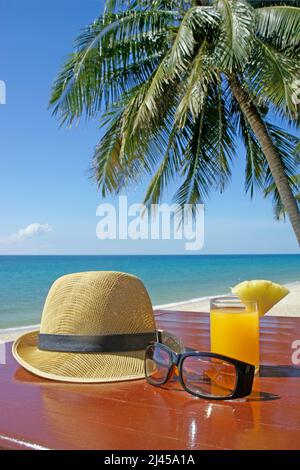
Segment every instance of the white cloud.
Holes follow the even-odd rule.
[[[19,230],[15,233],[10,235],[8,239],[10,243],[11,242],[21,242],[26,240],[35,236],[41,235],[41,234],[50,232],[53,228],[48,224],[32,223],[26,227]]]

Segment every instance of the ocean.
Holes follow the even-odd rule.
[[[247,279],[269,279],[275,282],[284,283],[300,281],[300,255],[206,255],[195,256],[191,255],[181,256],[164,256],[0,256],[0,328],[4,328],[29,325],[39,323],[44,301],[50,286],[56,278],[67,273],[98,270],[115,270],[127,272],[134,274],[141,278],[148,290],[154,305],[160,305],[213,295],[228,293],[232,285]]]

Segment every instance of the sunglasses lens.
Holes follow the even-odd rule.
[[[170,368],[172,362],[170,353],[166,350],[157,344],[149,346],[146,351],[145,362],[145,372],[147,380],[151,383],[158,385],[164,383],[167,379]]]
[[[194,394],[210,398],[223,398],[230,397],[235,390],[237,382],[237,371],[235,366],[229,362],[218,358],[195,356],[187,356],[182,363],[182,375],[183,381],[187,390]]]

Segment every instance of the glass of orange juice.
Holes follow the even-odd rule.
[[[224,296],[211,299],[210,312],[211,353],[212,352],[221,354],[255,365],[257,374],[259,370],[259,316],[257,303],[254,301],[241,302],[239,298],[232,296]]]

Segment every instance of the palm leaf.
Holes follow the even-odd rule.
[[[221,91],[220,84],[212,82],[208,87],[201,111],[196,120],[189,115],[184,129],[187,131],[187,145],[183,154],[183,162],[182,173],[183,181],[176,193],[173,200],[182,208],[187,204],[193,205],[193,210],[197,209],[195,205],[204,201],[213,187],[218,187],[223,189],[231,174],[230,166],[234,153],[234,129],[230,123],[229,110],[220,92]]]
[[[116,105],[104,115],[101,124],[106,130],[95,150],[93,160],[93,173],[103,196],[113,192],[118,192],[123,189],[133,181],[136,181],[151,170],[144,155],[147,153],[148,141],[140,134],[127,138],[130,131],[130,120],[134,114],[147,89],[148,84],[147,82],[141,86],[137,87],[128,94],[124,96],[122,102]]]
[[[69,121],[69,123],[86,111],[88,117],[92,116],[100,109],[103,96],[102,79],[109,70],[115,71],[118,64],[122,63],[124,69],[135,60],[137,61],[148,54],[158,51],[159,45],[156,40],[161,37],[161,33],[168,31],[169,25],[173,24],[178,15],[177,11],[128,11],[116,14],[108,14],[101,17],[82,32],[76,43],[78,51],[70,56],[53,86],[50,106],[54,107],[54,114],[60,113],[62,123]],[[113,41],[115,48],[109,47]]]
[[[289,182],[294,194],[296,200],[300,201],[300,196],[298,193],[300,189],[300,181],[298,173],[300,166],[300,156],[297,150],[297,144],[299,143],[299,139],[295,136],[269,123],[267,123],[268,128],[272,139],[275,146],[280,153],[285,172],[288,177]],[[266,167],[266,172],[265,189],[264,193],[265,197],[271,196],[273,200],[275,218],[278,219],[285,218],[285,209],[274,181],[271,173],[268,167]]]
[[[185,132],[180,132],[177,128],[173,126],[170,131],[165,147],[164,154],[162,158],[162,161],[151,180],[145,195],[144,202],[146,205],[157,204],[161,201],[164,192],[170,183],[176,179],[180,170],[181,164],[181,156],[183,151],[182,142],[182,135]]]
[[[274,215],[276,220],[285,220],[286,216],[286,213],[284,205],[280,197],[275,183],[273,183],[267,187],[264,193],[265,197],[271,195],[273,199],[274,211]],[[300,188],[300,175],[295,175],[290,178],[290,183],[293,189],[294,196],[300,207],[300,192],[298,192]]]
[[[145,98],[137,114],[135,127],[149,125],[150,122],[154,122],[159,114],[159,107],[161,107],[162,100],[165,101],[165,96],[167,88],[174,87],[182,79],[182,75],[188,72],[193,60],[196,43],[194,32],[195,24],[198,29],[197,32],[208,27],[213,28],[218,24],[218,15],[211,7],[194,7],[188,11],[182,21],[174,42],[170,51],[162,60],[156,72],[153,76],[152,81]]]
[[[298,6],[282,5],[260,8],[256,10],[257,23],[256,27],[257,33],[263,40],[272,41],[276,46],[281,48],[296,47],[300,42],[300,1]]]
[[[69,123],[85,114],[89,117],[102,114],[101,125],[104,133],[94,152],[94,174],[103,196],[123,190],[130,184],[139,182],[144,176],[152,176],[145,198],[147,204],[160,202],[167,187],[174,183],[177,188],[173,200],[181,207],[189,203],[196,211],[196,205],[203,202],[213,188],[223,189],[230,178],[232,162],[236,155],[235,140],[238,133],[242,137],[246,151],[246,167],[245,188],[253,195],[255,186],[263,190],[274,184],[270,170],[258,140],[237,105],[229,89],[229,78],[237,77],[259,114],[274,145],[281,156],[285,172],[292,185],[295,174],[299,173],[299,156],[291,153],[296,144],[295,138],[266,121],[270,109],[296,120],[297,111],[291,97],[292,85],[299,73],[300,44],[297,20],[292,18],[291,10],[286,7],[261,7],[261,2],[238,0],[212,0],[200,6],[198,1],[168,0],[107,0],[105,14],[83,31],[76,43],[76,51],[68,59],[53,88],[51,103],[55,113],[59,113],[62,122]],[[278,191],[275,187],[271,195],[279,208]],[[274,34],[278,27],[278,37]]]
[[[243,141],[246,151],[245,183],[245,189],[246,193],[250,193],[250,197],[253,198],[255,189],[263,190],[265,186],[266,170],[267,163],[266,158],[255,135],[252,130],[248,123],[241,114],[241,130]]]
[[[255,39],[255,48],[249,65],[245,70],[245,77],[253,94],[268,103],[272,103],[276,111],[281,113],[288,118],[296,118],[298,114],[297,106],[293,99],[295,91],[294,86],[296,78],[299,76],[300,70],[299,64],[282,53],[277,51],[274,47],[263,42],[259,39]]]
[[[255,25],[255,21],[254,12],[249,4],[245,2],[233,0],[216,0],[215,5],[222,18],[222,25],[221,34],[218,38],[215,53],[216,59],[219,64],[221,69],[225,70],[232,71],[234,67],[242,67],[247,59],[251,50]]]
[[[216,86],[216,105],[212,107],[212,112],[217,112],[216,123],[214,128],[215,132],[212,132],[212,153],[215,157],[218,165],[218,170],[219,188],[222,192],[231,176],[231,163],[235,156],[236,130],[232,122],[230,107],[226,95],[224,96],[222,87],[225,85],[220,78]]]
[[[175,119],[179,127],[183,128],[186,122],[189,112],[194,122],[200,114],[205,99],[209,83],[216,79],[216,75],[212,67],[208,63],[208,57],[207,57],[209,50],[207,42],[204,40],[201,46],[200,46],[197,54],[191,65],[190,70],[185,81],[182,84],[184,91],[180,102],[177,109]]]

